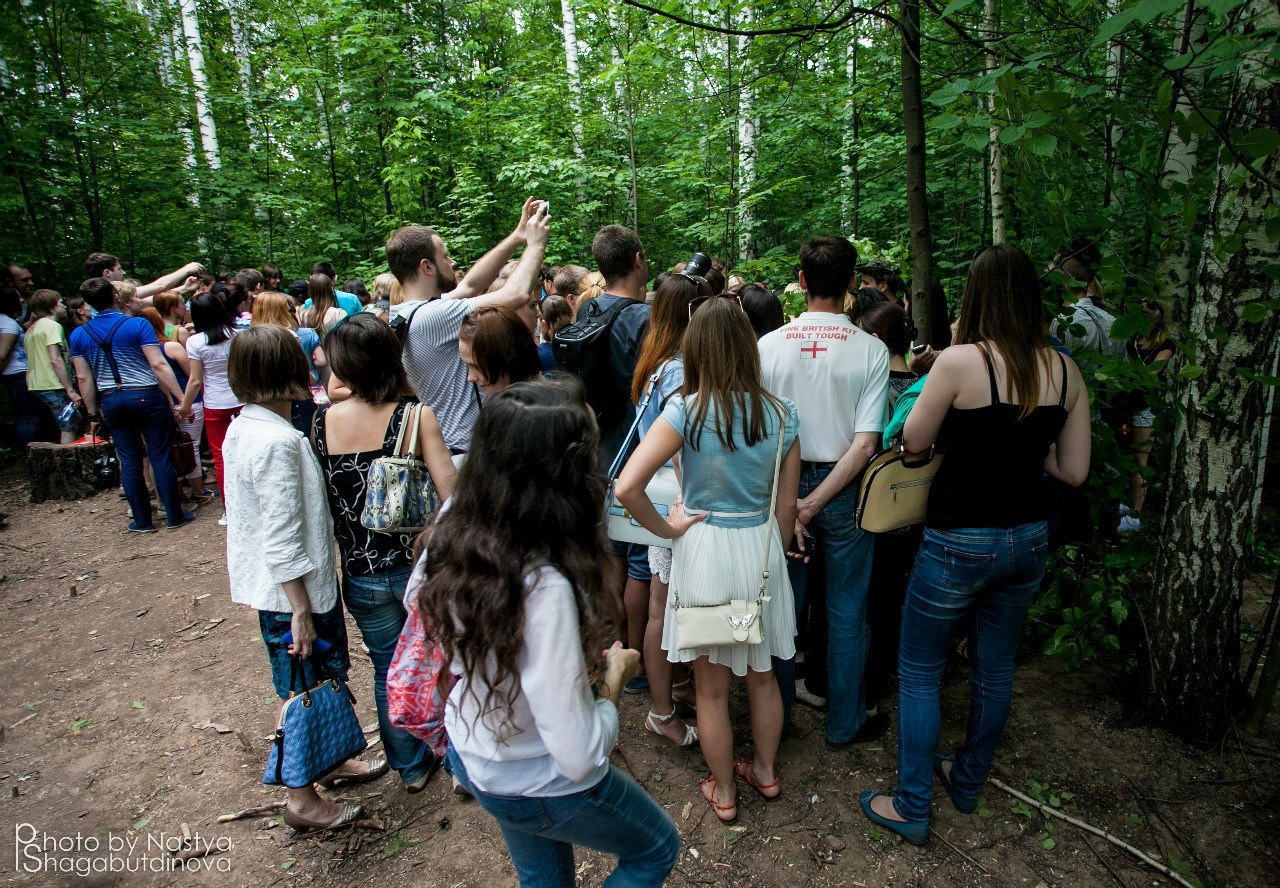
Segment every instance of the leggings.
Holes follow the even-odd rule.
[[[222,452],[222,445],[233,418],[239,414],[241,407],[229,409],[221,409],[211,408],[206,405],[204,409],[204,427],[212,456],[219,493],[224,499],[225,509],[225,497],[223,481],[224,471]]]

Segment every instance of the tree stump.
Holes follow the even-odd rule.
[[[50,500],[77,500],[91,497],[100,490],[114,488],[119,482],[119,470],[113,446],[109,443],[62,445],[40,442],[29,444],[27,452],[27,465],[31,503],[38,503]]]

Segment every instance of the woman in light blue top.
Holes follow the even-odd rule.
[[[773,770],[782,726],[782,704],[770,657],[794,657],[795,620],[792,591],[785,567],[785,551],[794,530],[800,463],[797,410],[793,402],[770,395],[763,387],[754,333],[740,306],[727,300],[713,298],[696,306],[684,339],[685,394],[673,397],[625,467],[615,487],[616,496],[642,526],[660,536],[674,539],[671,592],[662,643],[670,661],[694,663],[700,745],[713,775],[702,782],[702,791],[721,820],[731,822],[737,815],[736,775],[767,799],[777,798],[782,790]],[[680,649],[674,605],[700,607],[756,595],[764,571],[768,571],[762,619],[763,642]],[[733,759],[728,697],[731,674],[746,677],[755,759]],[[683,499],[664,520],[645,494],[645,486],[661,466],[679,453]],[[776,465],[780,465],[773,514],[768,516]]]

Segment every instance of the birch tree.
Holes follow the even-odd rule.
[[[215,171],[222,167],[216,127],[209,96],[209,85],[205,67],[205,60],[198,18],[197,0],[178,0],[180,8],[185,47],[192,79],[201,146],[208,166]]]
[[[1001,128],[997,110],[998,83],[993,82],[986,100],[986,109],[990,119],[988,146],[988,186],[992,231],[992,244],[1006,243],[1005,200],[1002,147],[1000,141]],[[986,47],[985,61],[988,74],[995,72],[999,64],[994,49],[999,39],[1000,19],[999,0],[984,0],[984,43]]]

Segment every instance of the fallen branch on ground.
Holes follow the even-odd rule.
[[[231,814],[220,815],[217,819],[218,824],[256,817],[273,815],[282,812],[286,806],[283,802],[279,802],[266,805],[253,807]]]
[[[1107,830],[1101,829],[1070,816],[1025,794],[1009,786],[998,779],[989,777],[987,781],[1002,791],[1048,814],[1094,834],[1121,848],[1154,869],[1186,888],[1194,888],[1193,884],[1164,864],[1156,860],[1144,852],[1116,837]]]

